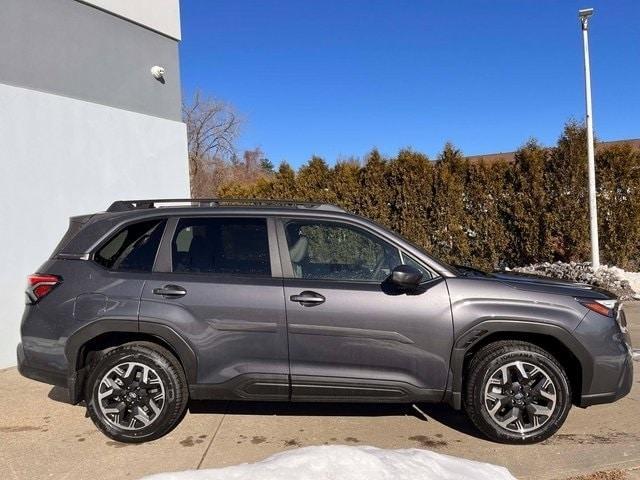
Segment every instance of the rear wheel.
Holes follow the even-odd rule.
[[[113,349],[99,357],[92,369],[87,382],[85,395],[89,415],[100,430],[114,440],[130,443],[137,443],[156,439],[166,434],[179,423],[186,409],[188,398],[187,382],[181,366],[177,359],[165,349],[152,343],[144,342],[137,342],[123,345]]]
[[[563,425],[571,406],[571,389],[566,373],[560,364],[550,353],[535,345],[527,342],[510,340],[492,343],[479,350],[474,356],[469,366],[466,385],[465,399],[465,410],[472,421],[483,434],[495,441],[519,444],[540,442],[554,434]]]

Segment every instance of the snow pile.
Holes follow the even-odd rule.
[[[631,289],[635,292],[635,297],[636,299],[640,298],[640,272],[632,272],[622,271],[621,275],[623,279],[627,281],[630,285]]]
[[[301,448],[276,454],[260,462],[216,469],[157,474],[145,477],[146,480],[390,480],[516,480],[506,468],[435,453],[430,451],[417,449],[388,450],[371,447],[333,445]]]
[[[540,275],[587,284],[602,288],[611,292],[618,296],[622,300],[629,300],[635,298],[636,292],[640,293],[640,291],[632,289],[630,283],[627,279],[635,275],[634,279],[638,289],[640,286],[640,274],[632,272],[626,272],[620,268],[603,265],[595,272],[589,263],[580,263],[572,262],[568,263],[558,262],[553,263],[545,262],[544,263],[534,264],[524,267],[517,267],[512,270],[523,273]]]

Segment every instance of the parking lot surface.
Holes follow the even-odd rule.
[[[117,443],[102,435],[85,416],[85,408],[64,403],[65,391],[22,378],[14,368],[0,370],[0,479],[134,479],[151,473],[223,466],[259,460],[279,451],[305,446],[329,444],[370,445],[383,448],[423,448],[443,453],[505,466],[517,477],[523,479],[560,479],[589,472],[617,469],[629,470],[627,478],[640,478],[640,363],[635,362],[636,372],[632,392],[619,402],[585,409],[573,408],[564,427],[551,439],[534,446],[512,446],[496,444],[479,437],[464,415],[445,406],[420,405],[428,418],[424,418],[410,406],[358,404],[353,405],[204,402],[193,403],[183,422],[165,438],[146,444],[132,445]],[[627,309],[634,346],[640,346],[640,303],[629,304]]]

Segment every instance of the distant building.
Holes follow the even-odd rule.
[[[179,0],[3,0],[0,12],[0,157],[2,169],[0,182],[0,367],[15,364],[15,350],[24,303],[26,275],[37,271],[66,230],[69,216],[103,210],[115,199],[125,198],[189,196],[186,130],[181,120],[181,96],[178,45],[180,39]],[[156,78],[150,70],[155,66],[164,68],[164,76]]]
[[[479,162],[483,161],[487,163],[492,163],[502,161],[513,162],[515,159],[515,151],[510,152],[505,152],[476,155],[465,157],[471,162]],[[599,142],[598,143],[596,148],[611,146],[622,144],[629,144],[635,148],[640,149],[640,139],[630,139],[628,140],[622,140]]]

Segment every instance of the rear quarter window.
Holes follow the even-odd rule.
[[[136,223],[125,227],[108,240],[94,255],[94,259],[97,263],[110,270],[151,272],[163,232],[167,220],[163,219]]]

